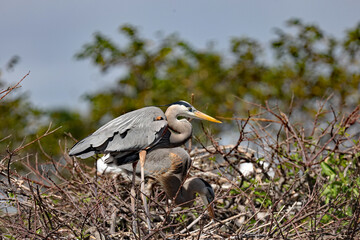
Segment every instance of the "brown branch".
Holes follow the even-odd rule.
[[[4,96],[0,97],[0,101],[1,100],[7,96],[10,92],[19,87],[17,86],[30,74],[30,70],[26,75],[24,75],[22,79],[16,84],[12,87],[8,88],[8,89],[1,92],[0,93],[1,94],[3,94],[5,92],[6,92],[5,95],[2,95]]]

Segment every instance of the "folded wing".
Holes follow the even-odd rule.
[[[124,114],[119,117],[114,119],[103,126],[89,136],[83,139],[74,145],[68,155],[74,156],[78,156],[82,158],[86,158],[91,156],[96,153],[116,153],[138,151],[155,145],[161,138],[167,126],[166,118],[162,110],[156,107],[147,107]]]

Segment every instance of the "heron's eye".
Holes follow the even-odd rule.
[[[188,111],[191,112],[193,112],[193,109],[190,107],[188,107]]]

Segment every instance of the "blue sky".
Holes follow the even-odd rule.
[[[254,0],[250,1],[232,0],[196,0],[188,1],[160,0],[98,1],[92,0],[60,1],[38,0],[14,0],[10,1],[1,1],[0,10],[0,67],[3,71],[2,78],[11,83],[16,82],[30,70],[30,76],[23,82],[21,92],[29,93],[32,103],[41,108],[60,107],[66,107],[83,110],[86,106],[81,97],[84,93],[95,92],[101,88],[109,86],[115,81],[119,73],[115,71],[103,75],[88,61],[78,61],[74,59],[74,54],[79,51],[84,44],[91,41],[94,32],[99,31],[114,39],[119,38],[118,27],[123,24],[129,23],[139,27],[142,36],[152,39],[156,39],[156,33],[160,31],[165,34],[177,33],[182,38],[199,48],[204,48],[207,42],[212,41],[216,43],[216,48],[220,50],[227,50],[229,39],[234,36],[247,36],[258,40],[267,47],[270,40],[274,38],[274,28],[279,27],[283,28],[285,21],[292,17],[297,17],[306,22],[318,24],[322,29],[336,37],[342,37],[346,29],[353,27],[360,21],[360,1],[307,0],[301,1],[279,0]],[[14,55],[18,55],[22,59],[13,71],[4,71],[5,63]]]

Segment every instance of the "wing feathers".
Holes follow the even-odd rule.
[[[147,107],[127,113],[109,122],[100,128],[91,135],[75,144],[68,154],[73,155],[90,157],[88,154],[101,153],[134,151],[144,149],[154,144],[159,141],[167,125],[166,118],[162,110],[156,107]],[[156,120],[160,115],[163,120]]]

